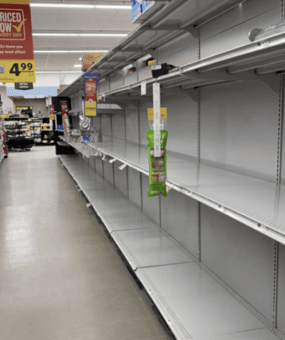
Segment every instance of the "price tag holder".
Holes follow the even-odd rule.
[[[122,170],[126,168],[127,166],[127,164],[124,164],[120,166],[119,169]]]

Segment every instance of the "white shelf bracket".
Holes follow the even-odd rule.
[[[190,25],[185,27],[184,26],[183,30],[191,34],[193,36],[191,37],[198,38],[198,29],[193,26],[194,25]]]

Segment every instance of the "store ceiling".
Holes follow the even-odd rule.
[[[75,8],[46,8],[32,7],[32,23],[33,33],[120,33],[127,34],[137,26],[131,23],[131,9],[125,9]],[[64,37],[34,36],[34,50],[96,50],[108,50],[119,42],[124,37]],[[82,53],[35,53],[36,71],[79,71],[80,69],[73,66],[80,63],[79,58],[82,57]],[[92,4],[115,5],[131,5],[130,0],[128,1],[66,1],[55,0],[51,1],[37,0],[31,0],[31,4],[36,3],[44,3],[49,4],[53,3],[60,4]]]

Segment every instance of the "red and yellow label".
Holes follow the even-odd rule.
[[[49,112],[50,120],[55,120],[55,116],[54,107],[52,104],[50,107],[49,105]]]
[[[85,83],[85,116],[96,116],[97,114],[97,76],[92,74],[86,74],[84,75]]]
[[[21,82],[35,82],[35,69],[33,45],[31,15],[29,1],[22,0],[16,1],[0,0],[0,82],[20,83]]]

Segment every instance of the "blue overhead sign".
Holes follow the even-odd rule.
[[[152,13],[160,7],[163,2],[164,1],[159,1],[156,6],[153,6],[157,3],[154,1],[149,1],[135,0],[131,0],[132,6],[132,22],[142,22],[147,19],[148,15],[142,15],[147,11],[149,12],[147,13],[154,14]],[[153,10],[153,11],[148,11],[152,6]]]

